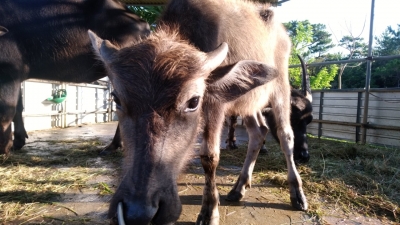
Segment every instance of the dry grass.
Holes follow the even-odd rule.
[[[356,212],[365,215],[374,216],[387,219],[396,223],[400,223],[400,165],[400,150],[396,149],[351,143],[333,140],[309,137],[309,144],[311,159],[307,165],[298,165],[298,170],[302,178],[304,190],[309,202],[309,213],[322,218],[327,203],[346,212]],[[267,147],[270,152],[266,155],[260,155],[257,161],[254,172],[254,182],[268,182],[287,187],[286,177],[287,173],[285,160],[279,146],[274,142],[270,142]],[[241,146],[238,150],[230,151],[222,151],[221,165],[234,165],[241,166],[246,154],[245,146]]]
[[[42,141],[44,147],[31,147],[21,151],[15,152],[7,158],[0,158],[0,224],[94,224],[93,218],[78,214],[74,209],[61,204],[63,194],[83,190],[89,190],[96,194],[99,198],[111,196],[115,187],[112,183],[100,181],[96,182],[87,182],[98,176],[105,176],[116,177],[118,167],[122,156],[121,151],[114,155],[103,158],[98,157],[99,146],[106,143],[100,143],[98,139],[84,140],[79,139],[67,141]],[[373,146],[365,146],[334,140],[310,138],[309,143],[311,158],[309,164],[297,166],[303,180],[304,190],[309,202],[309,213],[322,220],[328,204],[345,212],[356,212],[367,215],[385,218],[395,223],[399,223],[400,187],[400,150]],[[278,145],[274,142],[268,142],[268,155],[260,155],[255,167],[253,183],[270,183],[282,186],[282,190],[287,190],[286,171],[286,164],[282,153]],[[228,151],[222,150],[220,165],[225,166],[241,166],[246,154],[245,145],[238,150]],[[55,217],[47,212],[61,210],[72,216],[66,217]],[[95,224],[107,224],[107,221],[103,221]]]
[[[0,162],[0,224],[39,224],[43,223],[48,224],[81,224],[90,222],[90,218],[84,216],[80,216],[72,209],[57,203],[61,198],[63,194],[71,192],[78,192],[84,189],[96,192],[100,195],[110,195],[112,192],[106,183],[88,183],[89,180],[99,176],[113,176],[115,169],[111,169],[103,166],[120,160],[121,155],[117,155],[113,157],[101,158],[98,157],[99,145],[103,144],[98,139],[84,140],[79,140],[57,141],[42,141],[38,144],[43,147],[25,147],[24,150],[14,152],[8,157],[3,156]],[[67,211],[75,217],[65,218],[57,218],[49,216],[48,212],[54,211],[58,211],[62,209]]]

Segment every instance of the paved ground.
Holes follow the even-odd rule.
[[[221,197],[221,204],[219,208],[221,217],[220,221],[220,225],[249,224],[320,224],[312,220],[310,216],[303,212],[294,210],[289,204],[287,190],[267,184],[255,185],[248,191],[244,200],[238,203],[227,202],[223,199],[230,190],[238,175],[241,168],[235,167],[221,167],[217,173],[217,182]],[[204,182],[203,171],[198,157],[189,162],[189,169],[182,174],[178,181],[179,193],[183,206],[183,210],[177,225],[194,224],[201,206],[202,191]],[[109,143],[113,136],[118,123],[109,123],[86,125],[79,127],[74,127],[63,129],[54,129],[30,132],[27,146],[31,146],[36,144],[42,140],[64,140],[81,138],[85,139],[98,138],[105,144]],[[65,204],[79,214],[83,214],[92,217],[92,221],[97,221],[102,224],[106,224],[105,216],[108,205],[109,197],[104,197],[96,196],[96,193],[86,192],[82,189],[81,193],[66,193],[64,200],[61,204]],[[359,220],[347,220],[339,217],[335,218],[326,218],[326,224],[377,224],[373,221]],[[237,127],[237,138],[239,143],[247,142],[247,134],[243,126]],[[117,184],[118,182],[114,177],[98,177],[101,181],[98,180],[90,182],[111,182]],[[224,143],[221,143],[222,147],[226,147]],[[227,137],[224,132],[223,137]]]
[[[290,224],[294,222],[304,224],[312,224],[311,219],[304,212],[293,210],[289,204],[282,199],[279,193],[283,191],[278,187],[274,187],[270,185],[254,185],[248,193],[245,199],[238,203],[227,202],[223,199],[229,191],[237,177],[241,168],[235,167],[219,169],[217,181],[221,197],[220,213],[221,217],[221,225],[240,224]],[[203,171],[200,162],[198,158],[194,158],[189,164],[190,170],[182,174],[178,181],[179,192],[183,206],[183,210],[180,218],[177,224],[194,224],[201,206],[202,191],[204,182]],[[104,123],[100,124],[84,125],[80,127],[72,127],[64,129],[54,129],[29,132],[29,137],[27,146],[36,145],[38,140],[66,140],[80,138],[86,139],[95,138],[99,138],[102,142],[107,143],[112,139],[117,123]],[[96,217],[104,218],[109,198],[100,197],[96,197],[95,193],[88,193],[67,193],[64,198],[65,202],[69,208],[73,208],[75,212],[90,215]],[[237,130],[238,138],[239,143],[247,141],[247,133],[240,125]],[[221,143],[224,148],[225,143]],[[107,180],[108,178],[99,178]]]

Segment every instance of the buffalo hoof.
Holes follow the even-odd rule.
[[[113,153],[114,152],[109,150],[103,149],[104,150],[100,151],[98,155],[101,156],[105,156],[109,155]]]
[[[233,190],[230,191],[225,199],[228,201],[235,202],[237,202],[241,200],[244,196],[239,192],[233,189]]]
[[[4,150],[0,150],[0,155],[7,155],[5,156],[9,155],[10,150],[2,149]]]
[[[119,224],[118,221],[117,216],[114,216],[114,217],[110,219],[110,225],[118,225]]]
[[[303,151],[299,154],[295,154],[294,156],[294,160],[296,164],[297,165],[302,164],[306,164],[310,160],[310,156],[308,152],[309,151]]]
[[[120,146],[117,146],[111,143],[112,144],[110,144],[103,149],[99,154],[101,156],[105,156],[115,153]]]
[[[292,197],[290,198],[292,207],[293,207],[299,210],[306,211],[308,208],[308,204],[306,199],[304,195],[301,191],[296,191],[296,197]]]
[[[12,142],[10,141],[8,141],[7,144],[6,144],[2,146],[0,146],[0,155],[9,155],[11,150],[12,150]]]
[[[267,148],[263,145],[259,152],[259,154],[266,155],[268,152]]]
[[[21,139],[15,138],[13,141],[13,150],[21,150],[23,148],[26,143],[25,138]]]
[[[230,144],[227,144],[226,147],[227,150],[231,150],[238,149],[238,146],[234,143]]]
[[[200,213],[196,221],[195,225],[218,225],[219,223],[219,217],[215,217],[211,218],[208,216],[204,216],[201,214]]]

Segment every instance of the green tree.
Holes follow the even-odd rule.
[[[305,20],[306,21],[291,21],[287,23],[284,23],[292,42],[292,55],[296,56],[297,54],[304,55],[302,56],[307,55],[309,54],[309,50],[308,48],[311,44],[313,40],[313,28],[309,21]]]
[[[366,67],[366,63],[362,63],[361,65],[353,67],[347,67],[342,77],[342,84],[341,88],[343,89],[356,88],[364,88],[365,86]],[[333,84],[333,88],[339,88],[338,84],[340,84],[338,80],[339,76],[337,76],[334,81]],[[373,85],[370,86],[373,87]]]
[[[361,58],[365,56],[367,52],[367,46],[364,42],[364,39],[360,37],[355,37],[347,35],[345,37],[344,35],[340,41],[340,42],[339,46],[343,47],[345,49],[349,52],[347,56],[349,58],[347,59],[356,58]]]
[[[312,40],[312,35],[313,33],[311,24],[307,21],[291,21],[287,23],[284,23],[284,27],[285,26],[291,39],[292,44],[291,55],[289,59],[289,65],[300,64],[300,60],[297,57],[297,55],[301,55],[303,57],[307,55],[308,51],[307,47],[311,44]],[[295,88],[299,88],[301,85],[301,68],[289,68],[290,84]]]
[[[371,87],[388,88],[386,87],[400,87],[400,59],[394,59],[392,60],[385,60],[375,61],[372,68]],[[392,55],[400,55],[400,24],[397,25],[397,31],[390,26],[378,37],[375,38],[377,46],[374,50],[375,55],[385,56]]]
[[[390,60],[386,61],[374,66],[371,79],[371,87],[381,88],[400,87],[400,59],[392,59],[394,60]]]
[[[390,60],[377,60],[373,62],[372,67],[371,81],[370,86],[373,88],[379,88],[400,87],[400,59],[394,59]],[[400,55],[400,25],[398,25],[396,30],[389,26],[380,36],[375,38],[377,46],[373,50],[375,56],[379,56]],[[343,88],[364,88],[365,84],[366,67],[366,63],[358,64],[355,66],[349,66],[343,73],[342,80],[343,78]],[[365,57],[364,50],[355,51],[355,57]],[[343,59],[350,59],[351,53],[342,58]],[[358,45],[352,45],[346,44],[346,46],[353,48]],[[342,43],[351,43],[350,41]]]
[[[349,59],[360,58],[365,57],[367,53],[367,46],[364,42],[363,43],[364,39],[360,37],[355,37],[351,35],[347,35],[342,37],[340,41],[339,45],[348,51],[348,54],[344,57],[340,58],[343,60],[347,60]],[[352,68],[361,66],[364,63],[344,63],[340,65],[338,76],[338,89],[342,89],[342,77],[345,71],[346,67],[350,67]]]
[[[309,68],[310,80],[311,87],[315,89],[328,89],[334,87],[334,81],[337,76],[339,68],[339,66],[335,64],[330,64],[332,65],[317,66],[311,67]],[[327,61],[332,61],[337,59],[341,55],[338,53],[334,54],[327,54],[323,56],[314,58],[311,59],[309,63],[317,63]]]
[[[325,31],[326,27],[322,24],[312,24],[307,20],[303,21],[291,21],[288,23],[284,23],[292,42],[292,52],[289,61],[289,65],[300,64],[297,54],[298,54],[305,58],[309,63],[315,61],[323,61],[326,55],[326,52],[330,50],[333,46],[329,33]],[[338,69],[337,65],[330,65],[309,69],[310,80],[311,88],[317,89],[330,88],[331,86],[330,82],[332,82],[337,73]],[[295,88],[299,88],[301,85],[301,68],[290,68],[289,71],[291,85]],[[318,58],[313,58],[314,54],[318,56]]]
[[[375,37],[376,42],[377,46],[375,50],[379,55],[400,55],[400,24],[398,24],[397,27],[397,31],[395,30],[390,26],[382,33],[380,37]]]
[[[152,29],[154,29],[156,26],[157,19],[158,19],[164,9],[164,6],[129,6],[127,7],[137,15],[149,23]]]
[[[332,43],[331,33],[330,35],[326,30],[326,26],[323,24],[312,24],[313,32],[313,39],[312,43],[309,47],[310,53],[316,55],[316,57],[321,58],[319,57],[324,57],[328,51],[332,49],[332,48],[336,46]]]

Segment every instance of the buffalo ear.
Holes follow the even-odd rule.
[[[4,34],[8,33],[8,29],[2,26],[0,26],[0,36],[4,35]]]
[[[92,45],[93,48],[98,57],[104,62],[109,62],[112,57],[113,54],[119,50],[120,49],[107,40],[104,40],[99,37],[93,32],[90,30],[88,30],[88,32]]]
[[[262,63],[256,61],[248,60],[243,60],[231,65],[220,67],[214,70],[208,78],[207,92],[206,93],[210,96],[221,102],[227,102],[235,100],[249,91],[268,82],[272,80],[278,76],[278,71],[274,68]]]

